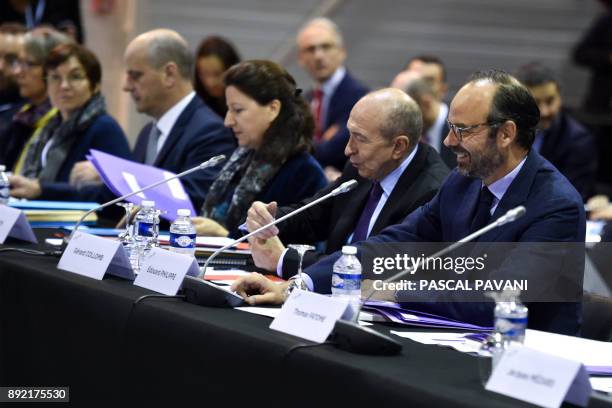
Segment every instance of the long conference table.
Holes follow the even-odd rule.
[[[451,350],[398,338],[403,344],[402,355],[389,357],[358,355],[339,350],[328,344],[317,345],[268,329],[272,319],[236,310],[200,307],[175,298],[147,298],[137,303],[138,298],[153,292],[135,286],[129,281],[111,277],[98,281],[56,269],[58,258],[0,251],[0,386],[70,386],[70,406],[181,406],[188,403],[212,406],[286,406],[351,406],[514,407],[528,404],[484,390],[480,378],[477,358]],[[608,398],[592,398],[590,406],[612,406]],[[375,329],[388,332],[389,326],[375,325]],[[24,245],[8,242],[3,247]]]

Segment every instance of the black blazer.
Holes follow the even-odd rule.
[[[340,178],[310,198],[294,205],[278,208],[277,218],[328,193],[345,181],[356,178],[358,185],[354,190],[327,200],[279,224],[280,238],[284,243],[311,244],[321,241],[326,241],[326,254],[340,250],[354,230],[367,201],[372,182],[359,176],[357,170],[348,163]],[[400,178],[374,224],[370,235],[375,235],[388,226],[400,223],[408,214],[434,197],[449,171],[436,151],[428,145],[420,143],[417,153]],[[296,251],[289,249],[283,259],[283,278],[289,278],[297,273],[298,259]],[[308,252],[303,261],[304,267],[315,263],[323,254]]]

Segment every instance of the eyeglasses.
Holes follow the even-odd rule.
[[[81,72],[74,72],[65,77],[58,74],[49,74],[47,77],[47,84],[54,86],[58,86],[62,84],[64,80],[71,86],[77,85],[83,81],[87,80],[87,76]]]
[[[460,127],[454,124],[447,120],[447,123],[450,130],[452,130],[457,139],[461,142],[464,136],[465,135],[469,135],[471,131],[481,126],[487,126],[493,128],[500,126],[502,123],[498,122],[484,123],[477,124],[468,126]]]
[[[12,61],[12,68],[15,69],[29,70],[33,68],[42,66],[42,64],[35,61],[17,58]]]

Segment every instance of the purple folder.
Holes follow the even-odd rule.
[[[415,310],[407,309],[402,308],[399,304],[391,302],[375,301],[369,301],[363,307],[363,311],[374,312],[381,315],[390,321],[401,325],[437,328],[458,329],[472,331],[491,331],[494,327],[485,327],[463,322],[456,320],[436,315]]]
[[[123,159],[91,148],[88,158],[100,175],[107,187],[118,197],[138,190],[146,186],[175,175],[174,173],[159,168]],[[179,179],[176,179],[145,192],[132,196],[126,200],[138,205],[144,200],[154,200],[156,208],[162,211],[161,216],[171,221],[177,218],[177,209],[189,209],[193,215],[197,214]]]

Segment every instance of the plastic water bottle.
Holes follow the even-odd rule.
[[[154,209],[155,201],[145,201],[141,202],[141,208],[135,216],[134,229],[134,248],[131,253],[130,260],[133,268],[135,272],[139,272],[141,260],[144,254],[153,247],[158,246],[159,224],[159,220],[158,211]]]
[[[177,212],[178,218],[170,225],[170,239],[171,251],[193,257],[195,254],[196,230],[190,218],[191,213],[189,209],[179,209]]]
[[[353,314],[359,310],[361,295],[361,283],[362,267],[356,255],[357,251],[356,247],[352,246],[343,246],[342,251],[342,255],[334,264],[332,278],[332,296],[348,300],[352,310]],[[350,318],[346,314],[346,318]]]
[[[10,184],[8,179],[8,175],[6,173],[6,168],[4,165],[0,165],[0,204],[7,205],[10,195]]]
[[[505,345],[509,345],[512,341],[523,344],[528,321],[528,308],[520,302],[519,295],[516,291],[508,291],[501,294],[501,299],[496,302],[496,306],[494,310],[495,327],[495,331],[501,334]]]

